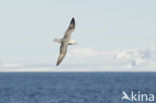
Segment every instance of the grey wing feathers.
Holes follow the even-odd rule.
[[[68,28],[66,32],[65,33],[64,38],[68,38],[74,30],[75,28],[75,19],[73,17]]]
[[[67,44],[66,44],[62,42],[60,47],[60,51],[59,58],[58,58],[56,66],[57,66],[61,63],[65,56],[67,51]]]

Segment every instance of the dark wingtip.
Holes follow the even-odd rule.
[[[56,66],[59,66],[60,62],[57,62]]]
[[[71,21],[71,23],[75,23],[75,21],[74,16]]]
[[[58,64],[57,62],[56,66],[60,65]]]
[[[75,27],[75,21],[74,17],[73,17],[70,23],[70,27]]]

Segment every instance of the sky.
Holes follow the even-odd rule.
[[[154,71],[155,63],[156,58],[154,58],[156,53],[155,51],[156,37],[156,11],[156,0],[77,0],[79,1],[69,0],[64,1],[58,0],[1,0],[0,3],[0,57],[1,71],[10,70],[14,69],[18,71],[33,70],[42,71],[46,70],[45,67],[49,71],[52,69],[57,71],[55,66],[58,55],[59,49],[59,44],[53,43],[53,38],[62,38],[65,32],[69,25],[71,18],[74,17],[76,22],[76,26],[75,30],[72,35],[72,39],[77,41],[79,45],[68,47],[68,53],[65,58],[60,67],[62,71],[67,70],[66,68],[71,68],[70,70],[74,71],[73,68],[80,71],[84,68],[89,68],[86,70],[97,71],[95,70],[104,71],[138,71],[137,68],[141,71]],[[143,58],[142,54],[143,55],[147,54],[151,56]],[[44,68],[42,69],[36,69],[34,68]],[[96,59],[96,63],[94,62]],[[118,68],[120,69],[113,69]]]

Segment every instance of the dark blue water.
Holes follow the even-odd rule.
[[[121,103],[122,91],[127,91],[125,92],[130,93],[132,91],[136,92],[139,91],[143,93],[152,93],[156,96],[156,73],[0,73],[0,103]]]

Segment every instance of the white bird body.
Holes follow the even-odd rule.
[[[68,45],[75,45],[79,44],[75,41],[70,39],[71,40],[67,40],[63,38],[64,39],[54,39],[54,42],[56,42],[60,44],[62,43],[60,42],[67,42]]]
[[[57,66],[61,63],[65,56],[67,51],[67,46],[70,45],[77,45],[77,42],[73,40],[71,40],[71,35],[75,28],[75,21],[73,17],[68,28],[66,32],[65,33],[64,37],[61,39],[54,39],[54,42],[56,42],[60,44],[61,44],[60,49],[60,51],[59,58],[58,58],[56,66]]]

